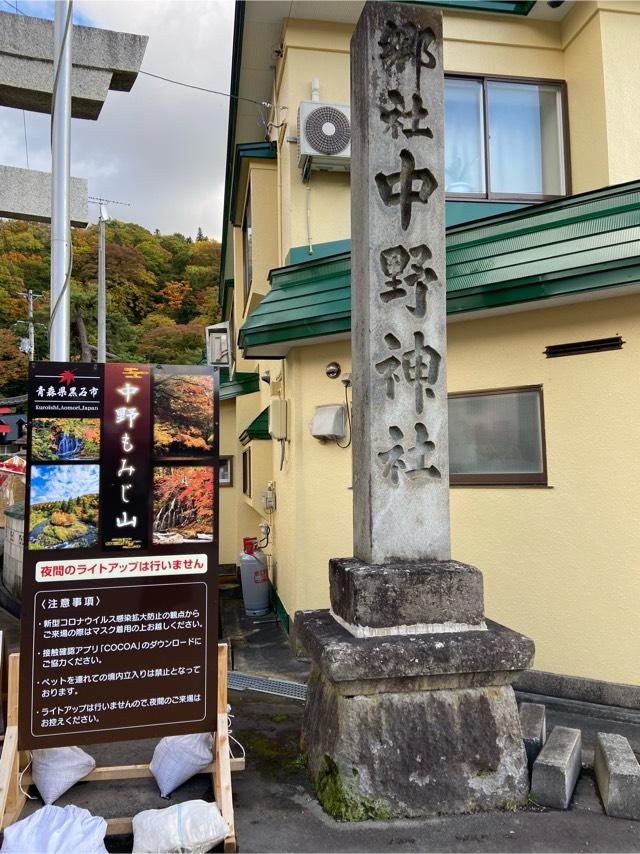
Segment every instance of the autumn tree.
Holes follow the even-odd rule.
[[[219,319],[218,291],[219,243],[207,239],[201,228],[195,242],[181,234],[161,235],[136,224],[110,220],[106,225],[107,311],[107,350],[123,361],[143,361],[199,363],[203,355],[205,326]],[[43,295],[35,304],[36,358],[47,358],[49,350],[47,328],[49,320],[50,226],[18,221],[0,221],[0,357],[3,361],[0,371],[0,394],[8,395],[8,390],[23,393],[26,358],[16,353],[17,321],[26,319],[26,301],[18,294],[30,288]],[[87,229],[72,229],[73,265],[71,284],[72,319],[81,314],[89,345],[97,344],[97,226],[91,225]],[[71,358],[80,358],[80,340],[75,322],[71,330]]]
[[[10,397],[21,394],[25,391],[26,385],[28,362],[28,356],[18,350],[19,336],[9,328],[0,328],[0,394]]]

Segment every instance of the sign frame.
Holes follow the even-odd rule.
[[[212,731],[216,729],[218,613],[219,493],[219,370],[210,366],[36,362],[29,365],[29,400],[20,671],[19,746],[20,750]],[[56,420],[75,410],[66,402],[66,409],[56,410],[52,400],[47,401],[48,410],[43,410],[43,396],[36,398],[45,373],[56,391],[68,376],[91,378],[100,390],[98,408],[87,409],[87,417],[100,418],[98,461],[99,494],[94,543],[71,547],[30,546],[32,509],[39,467],[58,465],[66,470],[86,463],[81,459],[34,460],[34,435],[39,421]],[[105,388],[120,368],[148,383],[148,405],[138,424],[147,417],[140,458],[134,448],[126,461],[146,465],[144,504],[124,502],[134,509],[124,519],[139,517],[147,535],[123,545],[105,547],[107,514],[113,509],[114,445],[122,436],[114,428],[116,414],[105,411],[109,388]],[[182,452],[157,453],[154,444],[155,390],[162,378],[181,380],[185,377],[211,377],[211,436],[204,449]],[[208,525],[212,538],[154,542],[154,478],[185,469],[182,481],[187,487],[197,466],[208,496],[207,473],[211,471],[212,521]],[[43,688],[45,643],[56,645],[49,652],[65,653],[52,660],[60,662],[51,681],[71,678],[71,688],[64,686],[56,708],[120,704],[118,708],[98,709],[92,714],[102,720],[83,724],[66,722],[88,715],[52,716],[61,723],[44,732],[42,722],[43,692],[61,691],[60,686]],[[110,654],[106,640],[42,639],[57,633],[43,623],[83,619],[84,628],[65,629],[67,633],[131,629],[128,636],[148,645],[144,651],[124,650]],[[86,646],[99,647],[92,664],[71,666],[69,652]],[[157,700],[147,695],[154,680],[165,684],[162,707],[157,704],[122,708],[122,703]],[[56,576],[36,581],[36,565],[45,562],[58,571]],[[78,605],[73,616],[67,617],[74,609],[58,607],[63,600],[86,602],[95,597],[93,606]],[[129,673],[127,679],[82,683],[85,676],[104,678]],[[185,720],[185,698],[190,697],[197,712]],[[139,563],[139,573],[122,578],[124,567]],[[183,646],[147,648],[169,638]],[[65,574],[82,566],[87,570],[86,578]],[[193,385],[209,391],[209,383],[198,379]],[[39,606],[46,596],[54,605],[48,610]],[[132,664],[130,670],[117,671],[126,660]],[[199,504],[195,503],[191,512],[197,520]],[[127,617],[148,617],[136,624]],[[107,590],[121,590],[117,597],[109,596]],[[158,602],[150,612],[144,602]],[[184,673],[185,667],[192,669],[188,683]],[[105,606],[96,590],[105,592]],[[189,637],[194,637],[193,648],[186,644]],[[113,635],[120,642],[128,635]],[[188,687],[197,683],[203,690]],[[183,661],[175,650],[182,650]]]

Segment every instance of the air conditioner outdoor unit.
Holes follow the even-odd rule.
[[[303,178],[308,175],[309,170],[334,171],[350,171],[351,143],[350,105],[324,103],[317,101],[302,101],[299,106],[298,115],[299,167],[303,174]]]
[[[206,344],[207,364],[218,367],[229,369],[231,374],[232,362],[232,347],[230,339],[230,326],[228,322],[224,322],[206,327]]]

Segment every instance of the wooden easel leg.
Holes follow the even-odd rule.
[[[18,751],[18,703],[19,681],[19,653],[9,655],[8,674],[8,690],[5,737],[0,756],[0,828],[6,827],[19,819],[26,800],[20,788],[20,773],[27,763],[28,753]],[[229,832],[224,841],[224,852],[237,852],[232,795],[231,774],[227,711],[227,644],[218,644],[218,657],[217,730],[215,740],[215,762],[212,770],[214,791],[218,807],[228,826]],[[128,779],[152,776],[147,764],[94,769],[85,779]],[[109,820],[107,833],[131,833],[131,818]],[[244,759],[234,760],[234,770],[243,770]],[[31,774],[25,774],[25,785],[31,783]]]
[[[224,852],[236,852],[237,848],[236,841],[232,794],[227,709],[227,649],[226,644],[218,644],[218,679],[217,702],[217,728],[215,742],[215,757],[214,790],[217,803],[221,813],[229,828],[229,833],[224,842]]]
[[[18,749],[18,702],[19,680],[19,654],[15,653],[9,656],[8,691],[8,698],[5,737],[0,758],[0,827],[4,828],[18,819],[26,801],[26,797],[20,789],[19,780],[22,763],[24,759]]]

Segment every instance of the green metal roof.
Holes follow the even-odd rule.
[[[239,344],[242,349],[249,347],[253,350],[275,343],[288,342],[349,331],[351,323],[350,281],[351,273],[350,251],[328,258],[322,258],[274,270],[270,274],[271,290],[246,320],[240,330]]]
[[[246,445],[253,440],[270,440],[271,437],[268,428],[269,407],[267,407],[244,429],[239,438],[242,444]]]
[[[233,380],[229,380],[229,374],[227,369],[222,369],[220,373],[220,380],[219,399],[222,401],[258,391],[259,385],[259,377],[257,373],[247,372],[238,372],[234,373]]]
[[[452,227],[447,230],[447,311],[449,315],[526,303],[640,282],[640,180]],[[250,357],[281,358],[293,343],[324,336],[349,332],[351,323],[350,281],[351,277],[350,251],[332,256],[273,270],[270,275],[272,289],[240,328],[239,345]]]

